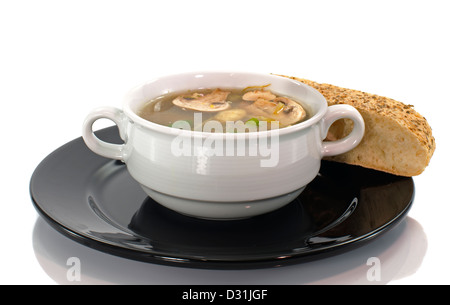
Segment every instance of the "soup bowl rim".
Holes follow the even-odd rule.
[[[205,137],[229,138],[252,137],[270,137],[275,134],[280,135],[288,134],[302,130],[314,125],[320,121],[324,116],[328,108],[328,104],[324,96],[318,91],[312,87],[298,81],[282,76],[271,74],[244,72],[212,71],[199,71],[165,75],[140,84],[126,94],[123,103],[123,111],[128,118],[133,122],[139,124],[141,127],[161,133],[174,136]],[[293,125],[272,130],[262,131],[251,131],[244,133],[209,132],[194,130],[186,130],[171,127],[152,122],[141,117],[131,107],[130,97],[138,90],[146,86],[149,86],[157,82],[167,78],[178,77],[197,77],[201,75],[208,78],[208,75],[220,75],[231,77],[236,74],[246,75],[249,77],[264,77],[278,79],[283,79],[283,82],[290,83],[295,86],[303,87],[314,95],[316,99],[321,100],[321,104],[318,110],[309,118],[304,121]],[[205,88],[192,88],[184,90],[201,89]],[[301,101],[309,106],[308,101]],[[283,94],[283,92],[275,92],[278,94]],[[141,106],[146,102],[140,102]],[[290,97],[296,99],[295,95]],[[154,98],[159,97],[156,94]]]

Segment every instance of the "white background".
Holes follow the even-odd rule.
[[[82,283],[235,283],[239,284],[278,283],[294,284],[313,283],[370,283],[366,276],[369,267],[365,263],[370,256],[378,256],[382,265],[381,283],[398,284],[450,284],[450,263],[448,257],[448,238],[450,208],[447,183],[449,143],[448,139],[450,68],[449,54],[450,8],[448,1],[383,1],[266,1],[260,0],[192,1],[98,1],[30,1],[0,1],[0,89],[2,141],[0,251],[0,284],[68,284],[65,263],[69,256],[81,256]],[[162,75],[198,70],[239,70],[292,75],[387,96],[412,105],[429,121],[438,145],[427,171],[414,179],[416,190],[415,202],[405,223],[399,228],[362,249],[322,261],[275,269],[246,271],[220,271],[194,270],[139,263],[113,257],[73,243],[40,222],[29,197],[29,180],[38,163],[55,149],[80,135],[82,121],[89,111],[97,106],[108,105],[120,107],[123,95],[133,86]],[[41,240],[55,240],[51,247]],[[88,272],[82,266],[97,266]]]

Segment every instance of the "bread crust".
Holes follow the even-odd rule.
[[[344,88],[328,84],[323,84],[301,78],[285,76],[315,88],[325,97],[329,106],[339,104],[346,104],[355,107],[363,116],[366,126],[366,132],[360,144],[353,150],[342,155],[326,158],[331,160],[370,168],[402,176],[412,176],[419,175],[428,165],[436,147],[435,139],[432,134],[432,129],[425,118],[412,108],[413,106],[385,97],[356,90]],[[351,120],[343,120],[330,128],[328,137],[332,140],[345,136],[352,128]]]

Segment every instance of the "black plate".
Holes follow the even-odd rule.
[[[115,255],[147,262],[199,268],[236,269],[280,266],[337,254],[363,244],[391,228],[405,217],[413,201],[414,187],[412,178],[401,177],[359,167],[324,161],[319,174],[296,200],[276,211],[244,220],[224,221],[203,220],[184,216],[159,205],[147,196],[136,182],[132,179],[123,163],[103,158],[90,151],[85,145],[82,139],[78,138],[58,149],[42,161],[33,174],[30,185],[30,192],[34,205],[41,216],[57,230],[70,238],[90,247]],[[110,127],[97,132],[97,136],[109,142],[120,143],[116,127]]]

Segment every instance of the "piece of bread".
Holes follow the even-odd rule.
[[[401,176],[413,176],[421,174],[429,163],[436,146],[431,128],[426,119],[413,109],[411,105],[407,105],[389,98],[350,89],[343,88],[328,84],[321,84],[309,80],[293,77],[288,77],[306,84],[316,89],[326,98],[328,105],[347,104],[356,108],[363,117],[365,124],[365,134],[360,144],[349,152],[336,156],[326,158],[326,159],[365,167]],[[350,133],[353,123],[350,119],[338,121],[332,125],[328,133],[327,140],[333,140],[340,139]]]

